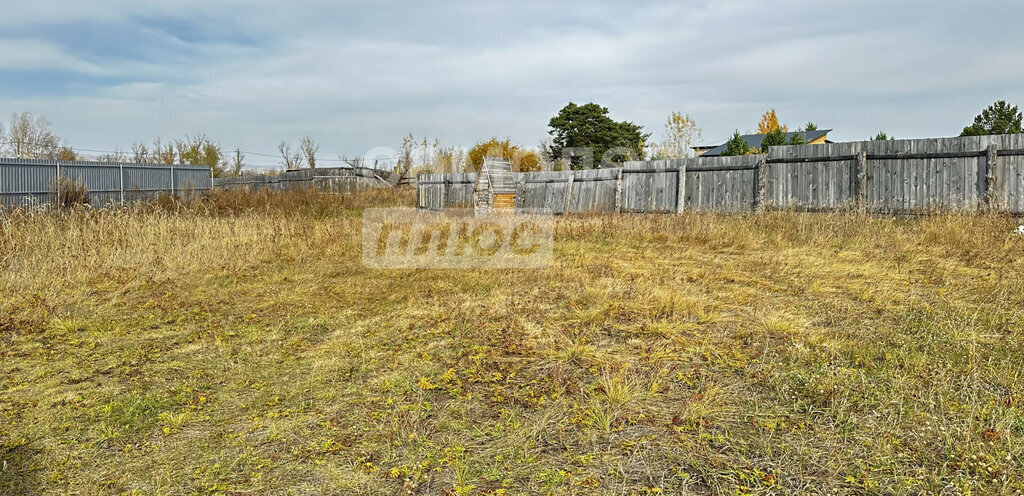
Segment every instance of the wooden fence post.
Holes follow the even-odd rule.
[[[652,213],[657,211],[657,203],[656,186],[657,184],[656,175],[652,174],[651,179],[651,186],[650,193],[647,204],[647,212],[652,212]],[[658,167],[656,165],[652,165],[653,169]]]
[[[568,214],[570,209],[570,205],[572,197],[572,192],[574,181],[574,171],[570,170],[569,173],[569,177],[567,183],[567,187],[565,195],[565,200],[563,208],[563,215]]]
[[[767,157],[764,155],[760,155],[756,163],[755,167],[753,209],[755,211],[763,211],[765,208],[765,201],[767,185],[766,179],[767,173]]]
[[[987,148],[986,161],[986,167],[984,179],[984,196],[981,197],[983,204],[983,208],[987,210],[992,210],[996,207],[997,199],[995,193],[995,174],[998,150],[998,144],[989,144]]]
[[[440,207],[439,210],[443,210],[447,207],[448,195],[449,197],[450,182],[449,175],[446,174],[442,183],[441,186],[440,202],[439,203]]]
[[[857,183],[856,184],[856,203],[858,208],[866,211],[869,207],[867,199],[868,180],[867,175],[867,151],[859,151],[856,157],[855,170]]]
[[[679,163],[677,184],[677,198],[676,213],[683,213],[685,209],[686,176],[687,163],[685,159],[682,159],[677,162]]]
[[[615,196],[615,212],[617,213],[621,212],[622,208],[622,198],[623,182],[623,169],[619,167],[616,181]]]

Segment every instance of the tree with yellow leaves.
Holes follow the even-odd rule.
[[[469,169],[478,171],[482,169],[485,157],[494,158],[505,158],[510,160],[514,170],[522,172],[540,171],[540,155],[536,151],[523,148],[517,145],[512,144],[509,139],[502,140],[495,137],[487,141],[477,143],[467,154],[467,164]]]
[[[780,128],[784,131],[788,131],[788,128],[784,125],[780,125],[774,108],[773,108],[763,114],[757,128],[759,134],[767,134]]]
[[[67,146],[62,146],[58,151],[55,158],[62,161],[76,161],[79,159],[77,154],[71,147]]]
[[[685,158],[694,156],[692,148],[701,138],[702,131],[690,116],[674,111],[669,116],[665,125],[665,138],[661,144],[654,144],[651,158],[656,160]]]

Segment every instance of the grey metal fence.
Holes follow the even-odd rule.
[[[114,203],[126,203],[150,197],[158,193],[183,194],[212,189],[211,168],[204,166],[132,164],[126,163],[78,162],[0,158],[0,205],[11,206],[42,204],[57,198],[51,198],[57,178],[62,176],[85,185],[93,206],[102,206]]]
[[[852,208],[894,212],[918,211],[927,209],[992,210],[1024,214],[1024,135],[992,136],[879,141],[772,147],[767,154],[727,157],[702,157],[675,160],[626,162],[621,168],[589,170],[516,173],[517,208],[545,208],[557,213],[588,212],[623,212],[742,211],[760,208],[781,208],[805,210],[826,210]],[[465,207],[464,198],[471,197],[475,173],[420,175],[417,189],[418,207],[428,209]]]

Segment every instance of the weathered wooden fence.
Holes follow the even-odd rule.
[[[909,212],[929,209],[994,210],[1024,214],[1024,135],[993,136],[860,142],[772,147],[767,154],[730,157],[702,157],[674,160],[626,162],[622,168],[516,173],[517,209],[547,209],[555,213],[618,212],[747,211],[760,208],[815,210],[862,208],[874,211]],[[425,209],[470,208],[476,173],[428,174],[418,176],[417,206]]]
[[[447,208],[473,208],[473,190],[477,177],[477,173],[455,173],[451,174],[422,174],[417,176],[416,187],[418,207],[433,210],[439,210]]]
[[[214,178],[214,188],[253,190],[265,189],[284,190],[299,188],[313,188],[341,193],[368,188],[391,187],[400,180],[398,176],[390,172],[375,169],[359,167],[323,168],[294,170],[276,174],[255,174],[232,177]]]
[[[0,205],[13,206],[43,204],[56,199],[57,192],[53,185],[59,176],[82,184],[88,190],[90,201],[96,206],[140,200],[161,193],[180,194],[211,189],[211,172],[209,167],[204,166],[66,161],[0,158]]]

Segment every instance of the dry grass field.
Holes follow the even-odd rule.
[[[0,215],[0,494],[723,494],[1020,494],[1024,489],[1024,239],[1011,233],[1019,222],[1001,215],[940,214],[906,219],[858,215],[771,212],[747,215],[573,216],[557,221],[554,268],[533,271],[369,270],[360,265],[361,208],[411,204],[411,197],[378,192],[357,196],[221,193],[197,204],[179,205],[169,200],[121,211],[17,212]]]

